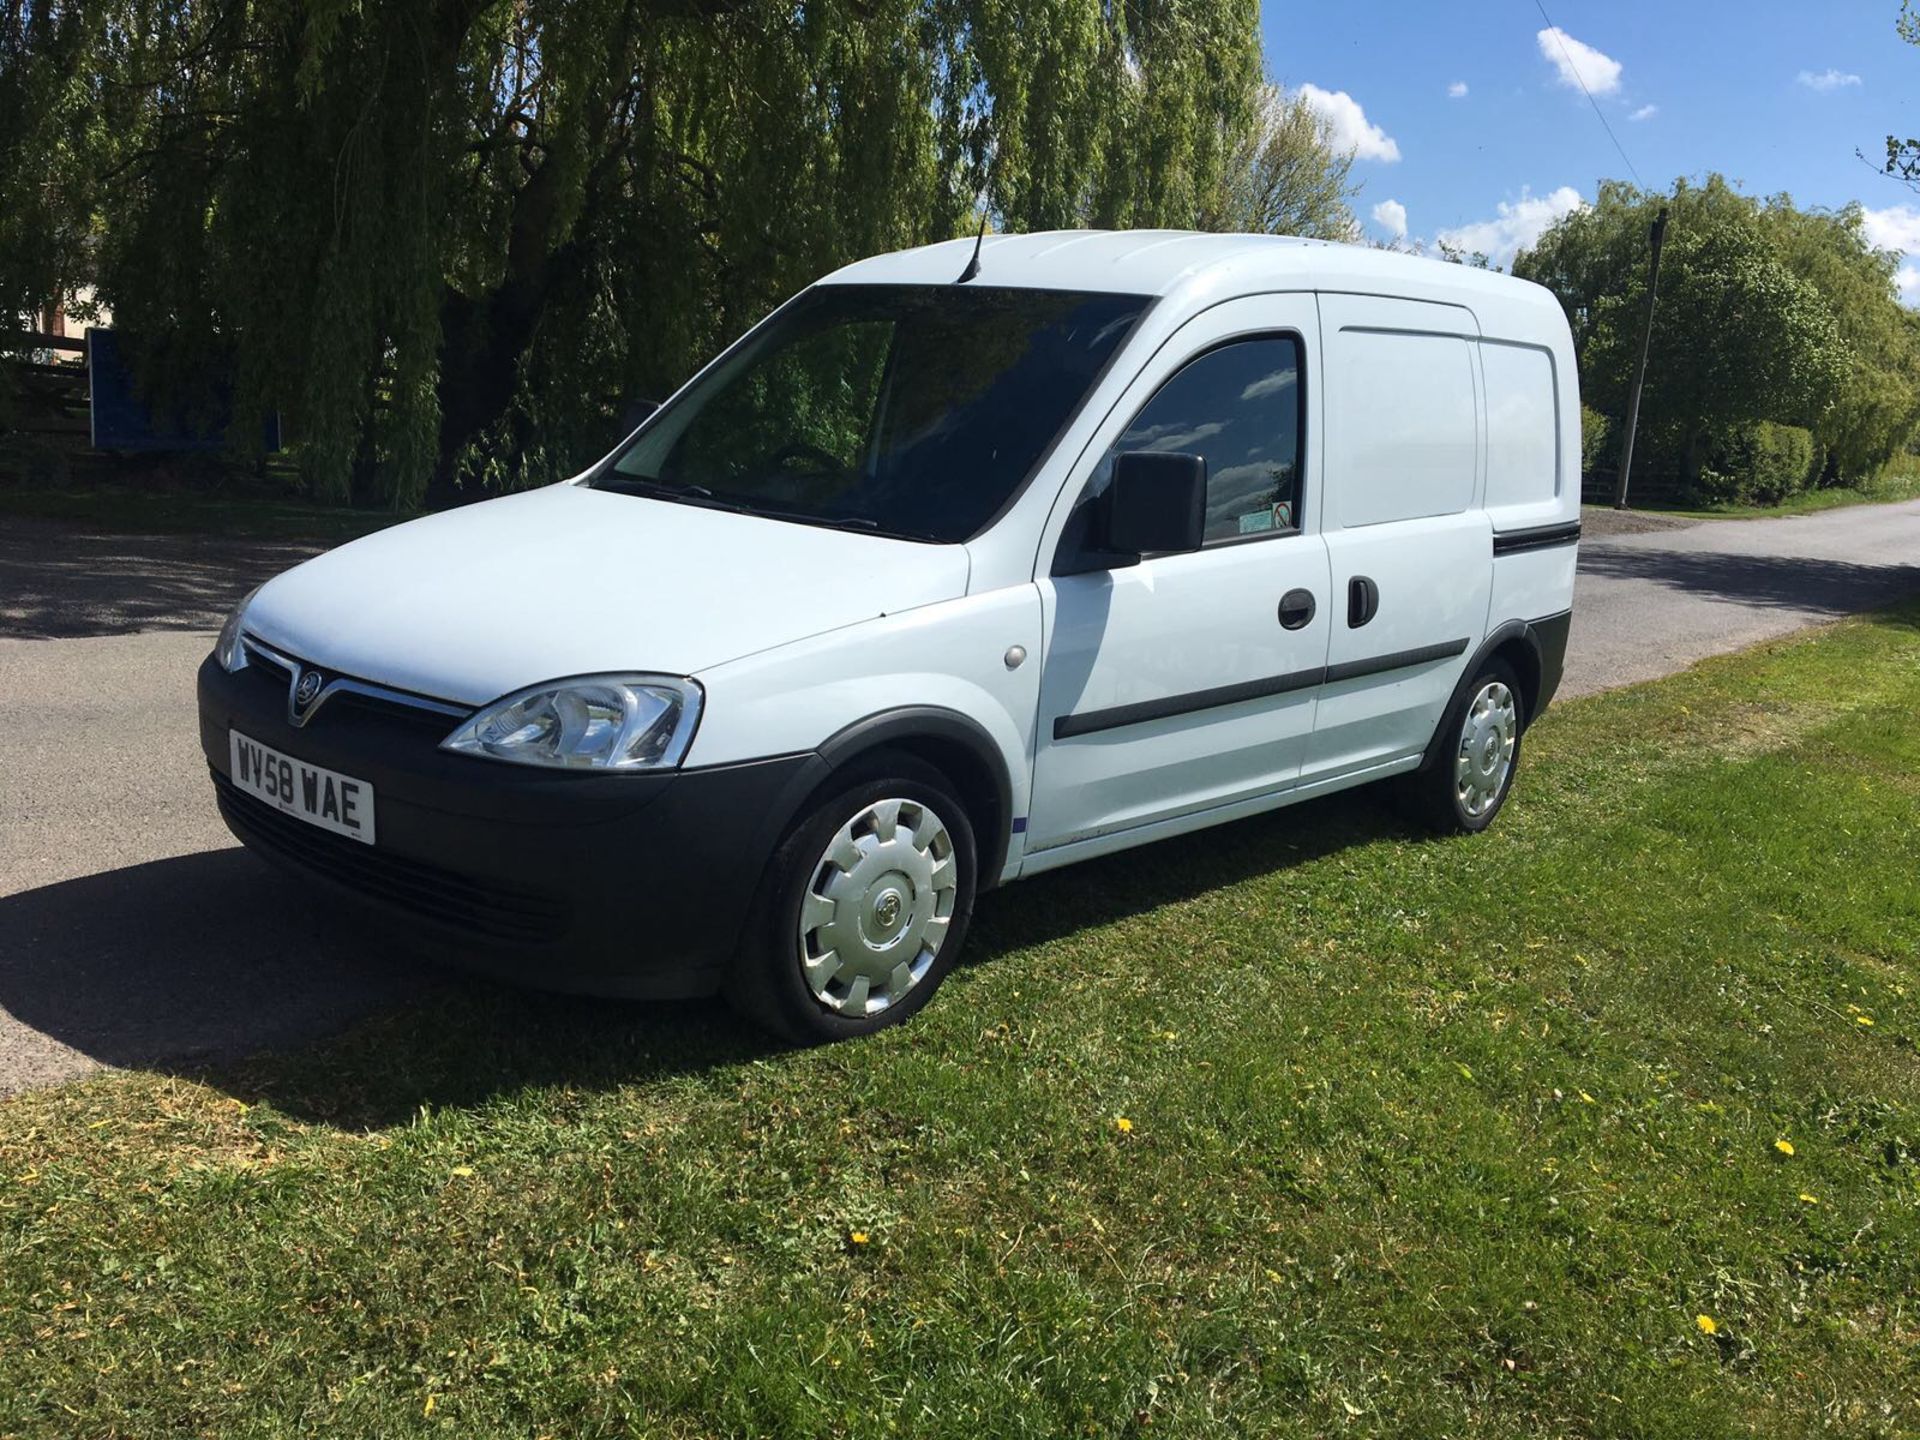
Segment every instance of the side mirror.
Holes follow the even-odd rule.
[[[1191,454],[1152,452],[1128,452],[1117,455],[1106,500],[1106,549],[1132,555],[1192,552],[1201,548],[1204,535],[1207,470],[1205,458]]]

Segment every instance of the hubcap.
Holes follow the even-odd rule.
[[[1517,731],[1517,711],[1513,694],[1503,682],[1491,681],[1476,694],[1465,715],[1454,770],[1457,797],[1464,813],[1472,819],[1484,815],[1498,802],[1511,772]]]
[[[947,935],[957,895],[958,870],[951,837],[939,816],[930,807],[911,799],[893,798],[873,802],[839,828],[817,861],[802,904],[798,930],[798,957],[811,992],[825,1008],[852,1018],[876,1014],[897,1003],[929,973]]]

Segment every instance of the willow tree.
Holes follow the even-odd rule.
[[[413,502],[430,486],[525,484],[566,473],[607,441],[624,398],[664,393],[726,337],[817,274],[858,255],[964,232],[983,210],[1004,228],[1201,223],[1253,106],[1260,70],[1254,0],[498,0],[0,0],[0,122],[19,121],[0,164],[0,292],[11,299],[94,282],[129,336],[148,387],[188,390],[213,373],[239,376],[234,413],[282,412],[316,495]]]
[[[1327,123],[1304,96],[1271,84],[1260,87],[1251,122],[1239,128],[1207,228],[1347,241],[1359,240],[1362,231],[1351,204],[1360,187],[1350,178],[1355,154],[1337,148]]]

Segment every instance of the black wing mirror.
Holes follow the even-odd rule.
[[[1128,555],[1183,553],[1200,549],[1204,538],[1207,471],[1205,458],[1188,453],[1128,452],[1116,456],[1106,503],[1106,549]]]

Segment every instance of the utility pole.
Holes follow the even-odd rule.
[[[1629,480],[1657,295],[1657,283],[1661,254],[1668,217],[1668,209],[1663,205],[1651,226],[1651,253],[1642,341],[1632,380],[1613,508],[1620,510],[1627,508]]]

